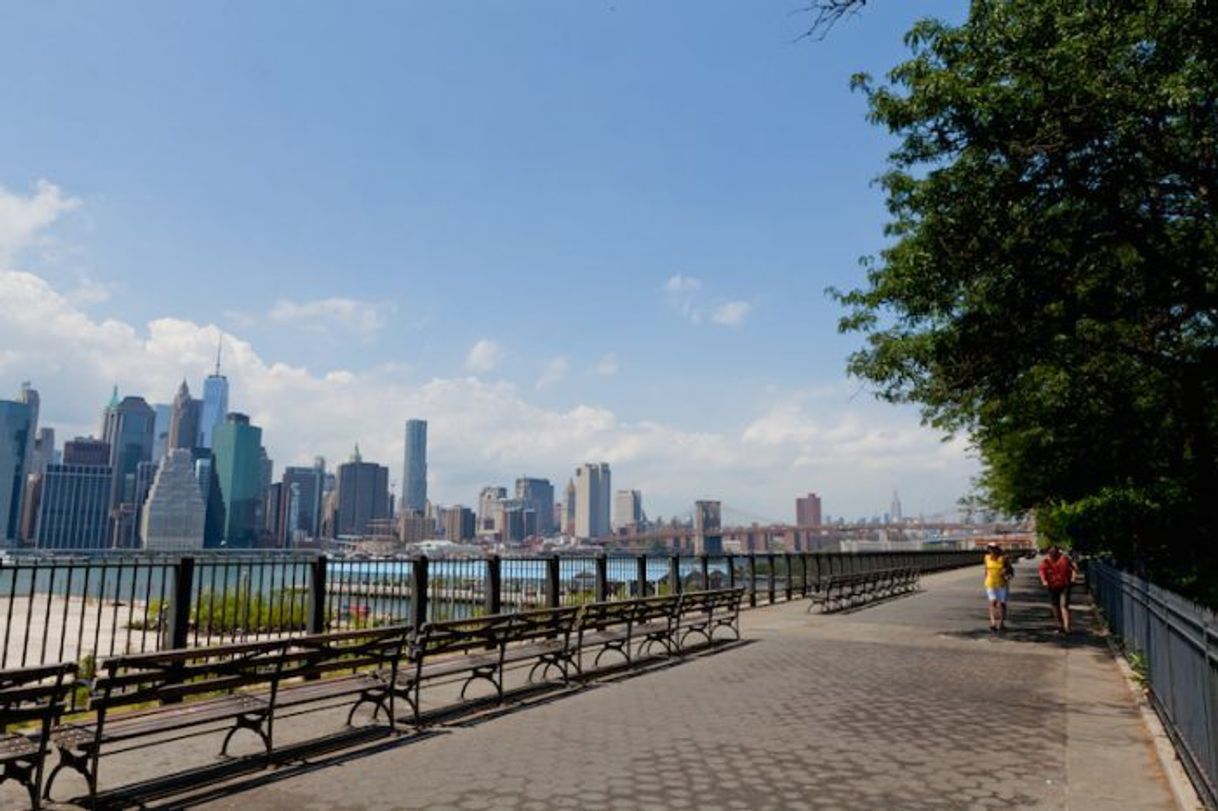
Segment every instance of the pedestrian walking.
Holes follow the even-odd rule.
[[[984,585],[989,607],[990,629],[994,632],[1006,631],[1007,606],[1009,585],[1013,572],[1013,568],[999,545],[991,542],[986,548],[984,563],[985,578]]]
[[[1052,545],[1038,568],[1040,579],[1047,592],[1052,608],[1054,618],[1057,624],[1057,632],[1064,635],[1070,633],[1070,621],[1069,604],[1071,588],[1077,571],[1076,563],[1056,545]]]

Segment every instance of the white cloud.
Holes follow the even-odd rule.
[[[818,490],[832,514],[863,512],[872,502],[881,510],[896,485],[911,513],[923,502],[936,509],[949,505],[965,488],[975,465],[967,459],[962,442],[942,443],[910,414],[876,408],[874,416],[860,413],[838,389],[818,397],[815,418],[802,401],[782,403],[783,392],[768,395],[781,403],[763,411],[737,433],[687,429],[651,420],[623,421],[609,408],[584,403],[556,411],[531,404],[510,383],[438,378],[420,385],[408,385],[391,368],[339,369],[319,373],[261,357],[250,343],[215,326],[163,317],[138,328],[117,320],[90,318],[38,276],[9,270],[0,277],[0,389],[31,377],[41,392],[47,420],[67,436],[96,430],[97,413],[115,382],[123,393],[142,393],[151,401],[168,402],[184,374],[194,389],[213,361],[216,343],[223,333],[232,404],[260,425],[278,469],[323,455],[333,462],[344,460],[357,440],[366,457],[393,465],[402,455],[400,424],[407,415],[429,416],[434,493],[438,501],[471,503],[481,485],[507,481],[523,472],[547,476],[560,485],[579,461],[604,459],[613,465],[615,485],[642,487],[654,513],[684,512],[695,497],[713,496],[749,512],[786,518],[795,493]]]
[[[278,300],[267,315],[270,320],[282,324],[292,324],[316,331],[326,331],[336,327],[356,334],[368,340],[386,326],[386,312],[392,309],[391,305],[341,297],[332,297],[317,300],[298,302],[288,299]]]
[[[705,319],[718,326],[736,327],[741,325],[754,308],[753,304],[744,300],[733,300],[723,301],[713,306],[707,304],[702,294],[703,282],[696,277],[677,274],[668,279],[664,286],[665,295],[670,306],[686,320],[695,325],[701,324]]]
[[[508,482],[522,473],[549,477],[560,488],[578,462],[603,459],[613,466],[614,486],[642,488],[649,513],[684,514],[696,497],[722,497],[730,519],[732,508],[789,520],[795,494],[816,489],[833,515],[882,511],[896,486],[909,513],[951,506],[976,469],[962,440],[943,443],[909,411],[851,400],[851,387],[840,384],[802,392],[777,390],[758,392],[769,402],[743,406],[752,415],[703,431],[647,419],[625,420],[605,405],[580,403],[558,410],[532,404],[511,383],[444,377],[413,385],[391,365],[314,371],[261,356],[249,342],[214,325],[162,317],[141,326],[86,312],[41,276],[0,267],[0,395],[29,378],[41,392],[44,420],[65,437],[97,431],[98,414],[115,383],[122,393],[142,393],[151,402],[168,402],[184,375],[195,392],[212,365],[217,341],[224,335],[224,370],[231,384],[231,403],[264,429],[264,440],[278,470],[323,455],[333,464],[346,458],[357,441],[366,457],[395,467],[402,455],[401,421],[422,414],[428,419],[433,497],[442,503],[472,503],[481,485]],[[485,372],[498,364],[503,349],[484,338],[470,351],[470,369]],[[26,228],[24,240],[37,238],[37,229]]]
[[[665,290],[670,293],[686,293],[699,290],[702,286],[701,280],[695,277],[679,274],[675,274],[666,281],[665,286]]]
[[[501,362],[503,351],[500,345],[492,340],[484,338],[477,341],[469,351],[466,357],[465,366],[470,371],[483,373],[491,371]]]
[[[564,357],[559,356],[548,362],[541,377],[536,381],[535,388],[539,390],[543,389],[562,381],[566,376],[569,370],[569,361]]]
[[[604,355],[600,358],[593,368],[594,373],[601,376],[614,376],[619,372],[620,366],[618,358],[616,354],[611,352]]]
[[[66,298],[75,305],[84,308],[103,303],[110,300],[112,296],[112,289],[110,285],[82,276],[75,288],[66,293]]]
[[[34,243],[36,236],[63,214],[78,207],[80,200],[64,195],[58,187],[44,180],[38,180],[33,196],[24,197],[0,187],[0,268],[7,267],[16,257],[19,252]]]
[[[745,301],[737,300],[727,302],[716,307],[711,314],[711,321],[717,324],[727,326],[740,326],[754,307],[751,303]]]

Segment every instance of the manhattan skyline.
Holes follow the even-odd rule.
[[[151,6],[93,12],[34,8],[4,11],[0,64],[16,75],[50,37],[61,57],[0,96],[13,124],[0,133],[0,392],[30,379],[43,395],[40,423],[55,427],[60,440],[98,432],[97,415],[114,385],[151,403],[170,403],[183,378],[199,397],[222,337],[230,405],[262,427],[277,468],[346,457],[354,443],[399,477],[403,419],[429,421],[429,497],[440,503],[469,503],[482,486],[536,474],[560,484],[585,459],[606,460],[620,486],[644,491],[649,515],[671,515],[706,497],[767,518],[787,519],[794,496],[815,489],[833,515],[879,514],[896,488],[909,515],[950,510],[976,468],[959,440],[946,444],[910,410],[880,404],[841,371],[854,340],[836,335],[837,308],[822,292],[860,279],[856,258],[882,246],[883,198],[866,184],[881,170],[888,141],[863,121],[864,102],[846,89],[850,73],[892,64],[913,11],[881,7],[816,47],[794,43],[800,22],[778,3],[658,7],[629,2],[604,5],[531,4],[485,12],[471,31],[471,11],[452,6],[367,6],[337,19],[314,7],[284,22],[290,36],[263,55],[269,11],[249,10],[217,52],[207,38],[220,15],[196,8],[181,27]],[[956,15],[956,3],[928,3],[918,14]]]

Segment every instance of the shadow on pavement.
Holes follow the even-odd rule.
[[[452,733],[453,729],[475,726],[617,682],[621,682],[751,644],[752,640],[732,640],[694,647],[681,656],[648,658],[631,664],[613,665],[592,670],[587,681],[572,680],[570,686],[548,681],[505,690],[505,704],[500,704],[494,695],[466,700],[463,704],[423,712],[424,727],[404,733],[379,724],[348,729],[324,737],[279,747],[268,757],[262,754],[232,758],[98,793],[96,808],[187,808],[199,806],[300,775],[322,770]],[[77,797],[67,802],[87,806],[87,798]]]
[[[978,627],[945,631],[941,634],[946,637],[975,640],[985,639],[1053,646],[1074,649],[1091,649],[1108,656],[1108,645],[1096,624],[1091,598],[1082,584],[1073,588],[1071,600],[1071,632],[1067,635],[1059,634],[1052,615],[1050,603],[1034,569],[1026,566],[1018,569],[1011,590],[1005,631],[993,632],[988,625],[988,617],[981,613]]]

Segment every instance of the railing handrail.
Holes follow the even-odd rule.
[[[1208,808],[1218,807],[1218,737],[1211,697],[1218,694],[1218,618],[1212,610],[1139,576],[1094,558],[1086,562],[1087,581],[1113,633],[1119,636],[1126,650],[1146,657],[1145,681],[1151,704],[1163,722],[1192,781]]]

